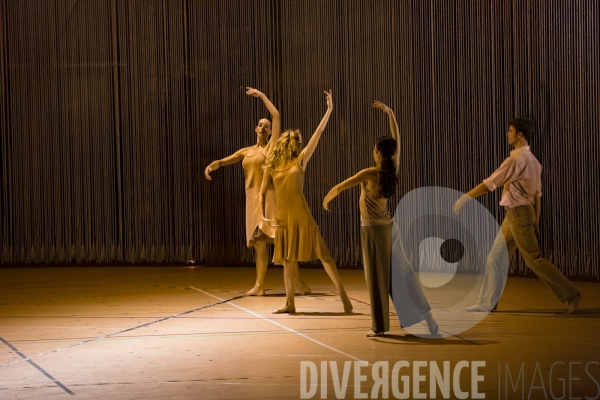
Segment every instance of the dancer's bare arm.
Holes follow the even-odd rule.
[[[486,185],[482,182],[460,198],[456,202],[453,207],[454,213],[458,215],[460,210],[467,202],[476,198],[490,191]]]
[[[321,135],[325,128],[327,124],[333,108],[332,95],[331,90],[329,91],[325,91],[327,104],[327,110],[319,125],[313,134],[309,142],[302,152],[303,154],[303,160],[304,166],[308,162],[315,150],[320,139]]]
[[[330,211],[329,207],[329,203],[343,191],[352,187],[358,185],[363,182],[377,182],[377,173],[376,168],[372,167],[363,170],[339,184],[333,187],[325,197],[323,202],[323,206],[326,210]]]
[[[263,175],[263,179],[261,184],[259,200],[259,205],[261,213],[262,219],[266,220],[265,213],[266,195],[268,186],[271,179],[271,170],[270,168],[266,168]]]
[[[243,148],[231,155],[222,159],[214,161],[206,167],[205,172],[205,176],[207,180],[212,180],[210,173],[219,168],[228,165],[236,163],[243,160],[248,149],[249,148]]]
[[[397,145],[396,152],[393,157],[394,163],[396,167],[397,172],[399,168],[399,163],[400,151],[401,145],[399,137],[399,130],[397,122],[393,110],[381,102],[379,101],[374,101],[373,107],[378,108],[385,112],[389,116],[390,132],[391,136],[396,140]]]
[[[277,109],[266,95],[258,90],[250,87],[246,87],[246,94],[251,96],[260,98],[263,102],[271,114],[272,120],[271,135],[271,139],[268,144],[266,149],[267,153],[273,145],[276,143],[279,138],[281,131],[281,121],[279,112]]]

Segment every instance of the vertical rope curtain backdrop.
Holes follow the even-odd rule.
[[[530,117],[538,126],[532,149],[544,167],[543,184],[542,251],[568,276],[600,278],[600,217],[596,207],[600,178],[600,2],[593,0],[466,1],[264,0],[242,1],[162,0],[14,0],[0,4],[0,125],[1,133],[0,260],[2,264],[37,263],[174,262],[252,263],[253,251],[245,247],[243,170],[239,164],[216,170],[210,183],[202,175],[207,164],[255,143],[254,123],[268,113],[261,101],[244,95],[244,86],[253,86],[266,93],[280,110],[284,128],[300,128],[308,140],[326,109],[323,90],[334,89],[334,113],[307,170],[305,195],[335,259],[342,265],[361,265],[357,188],[335,199],[329,214],[320,205],[330,187],[373,163],[371,152],[376,138],[389,132],[385,114],[370,107],[375,98],[394,108],[401,128],[402,152],[400,186],[390,205],[393,209],[403,194],[415,188],[435,185],[466,191],[489,175],[509,153],[504,134],[513,116]],[[499,219],[503,217],[498,191],[479,200]],[[512,267],[524,273],[524,264],[517,258]]]

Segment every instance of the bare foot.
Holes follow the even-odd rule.
[[[433,318],[430,312],[429,314],[425,319],[428,326],[428,329],[431,335],[437,335],[439,327],[437,323]]]
[[[582,298],[581,294],[578,294],[568,302],[568,308],[566,312],[567,314],[571,314],[575,312]]]
[[[255,286],[255,287],[250,290],[246,292],[245,292],[243,296],[263,296],[265,295],[265,291],[263,287],[258,285]]]
[[[384,332],[382,331],[378,332],[371,330],[367,333],[366,337],[377,337],[384,336]]]
[[[344,307],[344,311],[347,313],[351,313],[353,309],[352,303],[351,302],[349,298],[345,292],[341,293],[340,292],[340,296]]]
[[[303,282],[299,282],[298,285],[297,285],[300,290],[301,295],[309,295],[311,294],[311,290],[309,286],[305,283]]]
[[[296,307],[287,305],[273,312],[273,314],[288,313],[293,313],[295,312],[295,308]]]

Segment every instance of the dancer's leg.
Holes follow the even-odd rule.
[[[245,296],[263,296],[265,293],[264,282],[269,260],[268,259],[268,252],[266,242],[261,240],[262,241],[256,241],[254,245],[255,250],[256,266],[256,282],[254,287],[250,290],[243,295]]]
[[[325,270],[333,282],[337,289],[340,295],[343,305],[345,312],[351,312],[353,308],[352,304],[346,293],[341,281],[337,268],[334,261],[330,256],[326,258],[322,258],[320,259],[324,266]]]
[[[371,329],[375,334],[389,331],[389,299],[391,244],[392,224],[387,225],[369,226],[361,226],[361,242],[365,280],[369,291],[371,311],[372,325]]]
[[[508,264],[516,249],[516,245],[511,230],[511,224],[508,218],[505,218],[497,235],[487,258],[484,279],[480,292],[478,304],[467,309],[469,311],[491,311],[497,304],[504,287],[503,284],[508,273]]]
[[[284,276],[284,280],[286,295],[286,305],[273,313],[291,313],[295,312],[295,281],[294,262],[283,260]]]
[[[428,326],[429,331],[432,335],[436,335],[438,332],[439,327],[432,314],[430,310],[425,314],[424,319]]]
[[[293,263],[295,278],[297,286],[300,291],[301,295],[307,295],[311,294],[311,290],[309,286],[302,280],[301,275],[300,277],[299,265],[297,261],[293,261],[292,263]]]
[[[535,221],[535,211],[533,206],[521,206],[507,211],[507,219],[510,219],[512,233],[517,246],[527,266],[532,269],[535,273],[554,293],[557,298],[563,303],[567,303],[580,295],[579,291],[573,285],[557,268],[554,264],[542,257],[534,227]]]
[[[393,223],[392,228],[392,234],[391,271],[391,281],[393,282],[390,288],[390,293],[392,297],[396,314],[401,325],[404,328],[410,327],[423,321],[427,322],[431,333],[435,333],[437,328],[435,321],[431,313],[431,308],[420,283],[419,279],[415,273],[415,269],[407,258],[403,245],[398,224]]]

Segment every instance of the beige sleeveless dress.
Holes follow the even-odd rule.
[[[244,170],[246,194],[246,227],[247,247],[253,247],[256,240],[264,240],[272,244],[275,236],[275,228],[262,220],[259,199],[261,186],[263,178],[263,171],[262,167],[266,159],[266,149],[256,152],[255,148],[249,148],[242,162],[242,166]],[[266,195],[265,214],[266,218],[274,220],[276,215],[277,200],[272,182],[268,187]]]
[[[275,245],[273,261],[280,264],[283,260],[294,261],[308,261],[318,258],[325,260],[331,260],[329,251],[311,214],[303,192],[304,179],[305,175],[303,167],[303,152],[289,168],[279,170],[272,170],[272,177],[278,201],[277,206],[276,220],[277,226],[275,236]]]

